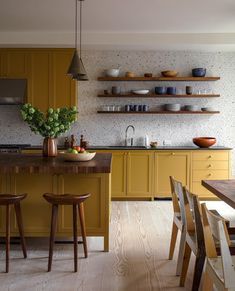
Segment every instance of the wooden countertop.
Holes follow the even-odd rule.
[[[62,174],[69,174],[92,173],[111,173],[111,168],[112,154],[102,153],[97,153],[95,157],[91,161],[85,162],[70,162],[64,161],[62,157],[48,158],[44,157],[40,154],[28,154],[0,153],[0,174],[6,174],[29,173],[35,173]]]

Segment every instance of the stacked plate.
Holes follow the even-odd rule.
[[[181,109],[181,105],[179,104],[165,104],[165,110],[168,111],[173,111],[174,112],[182,110]]]
[[[186,111],[190,111],[195,112],[196,111],[200,111],[200,109],[198,105],[185,105],[184,110]]]

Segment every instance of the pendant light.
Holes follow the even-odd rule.
[[[74,79],[80,81],[87,81],[88,79],[88,77],[82,61],[82,3],[84,0],[74,0],[76,1],[75,10],[76,8],[75,15],[75,51],[68,70],[67,73],[69,75]],[[80,38],[79,43],[80,47],[80,51],[78,54],[77,45],[78,25],[78,1],[80,2],[80,29],[79,34]]]

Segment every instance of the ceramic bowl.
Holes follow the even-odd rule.
[[[135,73],[133,72],[126,72],[125,76],[129,78],[131,78],[135,77]]]
[[[195,137],[197,138],[193,138],[193,143],[199,147],[202,148],[208,148],[216,143],[216,138],[212,137]]]
[[[165,110],[170,111],[175,111],[173,112],[177,111],[180,111],[181,107],[181,105],[179,104],[165,104]]]
[[[214,111],[214,108],[212,107],[204,107],[200,109],[203,111]]]
[[[133,93],[136,94],[141,95],[145,95],[149,93],[149,90],[145,89],[141,89],[143,90],[133,90]]]
[[[197,105],[185,105],[184,109],[187,111],[199,111],[199,106]]]
[[[158,143],[157,141],[153,141],[151,142],[150,143],[150,147],[155,148],[157,147]]]
[[[165,77],[176,77],[178,74],[178,72],[173,70],[165,70],[167,71],[162,71],[161,74]]]
[[[82,161],[88,161],[94,158],[96,154],[96,152],[91,153],[87,152],[75,154],[74,153],[60,152],[59,155],[66,161],[75,161],[73,162]]]
[[[167,94],[170,95],[175,95],[176,93],[176,87],[167,87]]]
[[[192,69],[192,76],[195,77],[205,77],[206,73],[206,69],[204,68],[196,68]]]
[[[109,69],[105,71],[106,76],[111,77],[118,77],[120,72],[120,70],[118,69]]]
[[[155,87],[155,92],[157,95],[161,95],[166,94],[167,88],[165,87]]]

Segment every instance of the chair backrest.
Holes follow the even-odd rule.
[[[202,210],[203,224],[204,234],[205,240],[206,254],[208,258],[217,258],[217,255],[215,242],[218,242],[221,252],[222,265],[223,273],[223,278],[224,284],[226,288],[231,288],[231,287],[235,288],[235,271],[232,259],[229,248],[230,241],[227,229],[223,218],[218,216],[214,214],[208,210],[204,202],[202,205]]]
[[[186,228],[188,232],[195,233],[195,229],[196,231],[194,216],[192,194],[187,189],[186,187],[183,187],[183,193],[184,203],[186,219]]]
[[[205,253],[205,245],[204,236],[202,219],[202,215],[201,204],[200,204],[198,196],[187,191],[187,195],[192,204],[192,212],[194,217],[196,237],[197,247],[199,249]]]
[[[170,181],[172,193],[172,197],[174,213],[177,214],[178,212],[181,216],[181,218],[182,224],[186,224],[186,217],[184,203],[184,199],[183,188],[182,183],[176,180],[171,176],[170,177]]]

